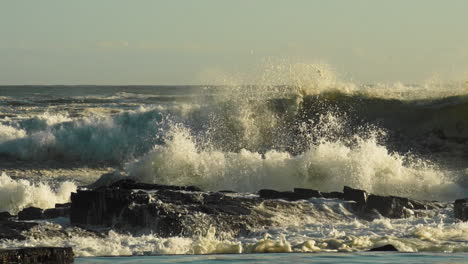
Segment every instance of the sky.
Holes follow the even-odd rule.
[[[326,63],[340,76],[365,83],[388,82],[420,82],[431,78],[468,79],[468,1],[464,0],[397,0],[387,1],[365,0],[283,0],[160,0],[80,0],[74,1],[52,0],[31,1],[23,0],[0,0],[0,85],[25,84],[87,84],[120,85],[136,84],[149,85],[206,84],[213,81],[213,75],[245,74],[260,71],[265,60],[283,60],[292,63]]]

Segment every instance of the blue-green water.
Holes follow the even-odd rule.
[[[258,254],[236,255],[194,255],[172,256],[154,256],[132,257],[105,257],[83,258],[76,258],[75,263],[89,264],[94,263],[117,263],[121,264],[134,263],[144,264],[155,263],[207,263],[211,264],[234,263],[270,263],[274,264],[293,263],[314,263],[318,264],[323,263],[383,263],[416,263],[427,264],[431,263],[450,264],[455,264],[468,263],[468,253],[448,254],[440,253],[436,254],[432,253],[361,253],[347,254],[333,253],[331,254]]]

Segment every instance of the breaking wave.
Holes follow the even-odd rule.
[[[20,179],[16,180],[11,178],[3,172],[0,177],[0,212],[7,211],[14,215],[26,207],[36,207],[45,209],[54,207],[56,203],[64,203],[69,202],[70,196],[71,193],[76,191],[77,187],[73,182],[64,182],[55,187],[53,187],[44,182],[34,183],[28,180]]]
[[[159,104],[133,109],[105,110],[74,116],[61,112],[0,120],[0,156],[5,159],[28,161],[57,160],[66,162],[103,162],[126,168],[127,173],[144,181],[171,184],[193,184],[208,189],[232,189],[240,191],[255,191],[261,188],[290,189],[299,185],[326,191],[336,191],[347,185],[381,194],[389,194],[428,199],[453,199],[467,194],[466,167],[462,161],[468,156],[468,93],[466,84],[457,83],[414,85],[392,84],[363,85],[339,80],[332,70],[322,65],[296,64],[269,68],[251,85],[239,85],[235,81],[214,87],[201,87],[187,103],[186,95],[173,96],[175,104]],[[107,94],[102,98],[124,104],[148,94],[120,90],[114,95]],[[177,103],[176,97],[186,98]],[[53,104],[67,103],[59,100]]]

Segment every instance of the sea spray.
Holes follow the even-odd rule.
[[[11,178],[3,172],[0,177],[0,211],[7,211],[13,214],[16,214],[24,208],[31,206],[45,209],[54,207],[56,203],[64,203],[69,202],[70,196],[71,193],[76,191],[77,187],[73,182],[64,182],[60,184],[55,188],[52,187],[44,182],[34,183],[28,180],[20,179],[16,180]]]
[[[137,162],[129,164],[127,169],[130,175],[144,182],[183,185],[195,185],[210,190],[232,189],[243,192],[254,192],[263,188],[289,190],[299,186],[318,189],[324,191],[340,191],[345,184],[364,189],[370,192],[385,195],[397,195],[425,199],[452,199],[464,195],[464,190],[451,180],[450,174],[425,161],[390,152],[374,137],[362,138],[356,135],[354,138],[355,144],[350,145],[346,142],[321,140],[318,144],[312,144],[302,153],[298,155],[272,150],[262,154],[244,149],[238,152],[228,152],[197,147],[196,141],[191,135],[189,130],[180,126],[174,126],[164,145],[159,145]]]

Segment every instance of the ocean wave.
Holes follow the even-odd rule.
[[[144,182],[180,185],[195,185],[210,190],[230,189],[243,192],[254,192],[263,188],[289,190],[299,186],[326,191],[339,191],[346,185],[364,189],[374,193],[385,195],[397,195],[425,199],[438,199],[447,200],[466,196],[468,191],[456,183],[457,176],[452,172],[441,169],[425,161],[390,152],[383,145],[379,145],[375,138],[357,138],[355,145],[350,146],[344,142],[323,140],[318,144],[312,144],[302,153],[298,155],[272,150],[262,154],[243,149],[239,152],[227,152],[216,150],[199,149],[194,139],[187,129],[176,127],[165,145],[158,146],[138,161],[128,165],[127,169],[130,175]]]

